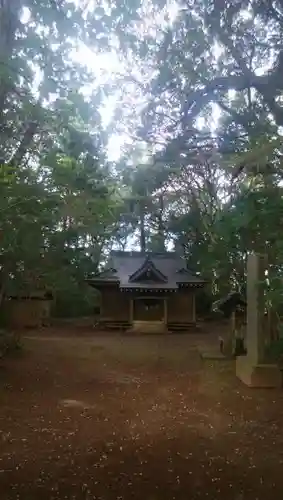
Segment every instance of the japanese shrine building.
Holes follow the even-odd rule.
[[[178,330],[185,330],[196,323],[195,303],[195,294],[197,289],[204,286],[205,281],[187,269],[185,260],[178,254],[174,252],[152,253],[113,251],[111,255],[108,265],[103,271],[87,280],[89,285],[99,290],[101,295],[100,306],[100,326],[107,328],[118,328],[141,332],[164,332]]]

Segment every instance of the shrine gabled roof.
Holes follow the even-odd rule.
[[[91,284],[100,283],[117,283],[121,289],[141,289],[176,290],[181,286],[201,286],[206,282],[187,268],[186,267],[186,262],[178,253],[172,252],[166,252],[162,253],[150,252],[146,253],[142,252],[134,252],[112,251],[108,265],[105,270],[88,280]]]

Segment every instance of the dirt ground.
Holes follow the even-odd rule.
[[[283,391],[247,389],[235,378],[233,362],[220,361],[216,362],[202,361],[195,347],[205,339],[191,335],[179,335],[153,337],[87,336],[83,338],[46,336],[25,339],[22,356],[0,362],[0,500],[12,499],[29,500],[73,499],[80,500],[190,500],[197,499],[266,500],[268,494],[273,499],[283,499]]]

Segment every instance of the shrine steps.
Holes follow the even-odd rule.
[[[129,322],[124,320],[117,320],[113,321],[109,320],[100,320],[97,327],[103,330],[110,330],[125,331],[131,327],[129,326],[131,326]]]
[[[96,325],[97,329],[112,331],[122,332],[128,334],[155,334],[178,333],[186,333],[195,332],[199,330],[196,324],[191,322],[170,322],[166,325],[163,321],[134,321],[132,325],[129,321],[123,320],[108,320],[100,320]]]
[[[127,332],[127,333],[132,334],[163,334],[168,332],[166,324],[162,321],[134,321],[131,327]]]
[[[184,333],[196,331],[198,330],[196,323],[190,322],[169,322],[168,325],[168,330],[173,333]]]

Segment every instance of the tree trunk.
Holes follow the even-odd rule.
[[[35,134],[38,126],[38,122],[30,122],[27,127],[25,131],[22,139],[17,150],[15,152],[9,162],[10,166],[14,167],[14,168],[18,167],[21,163],[27,152],[32,143]]]
[[[1,307],[4,299],[5,293],[5,288],[4,283],[1,287],[0,285],[0,309]]]
[[[165,236],[164,232],[163,213],[164,205],[163,201],[163,197],[164,196],[160,195],[159,200],[159,210],[157,214],[158,232],[158,251],[163,252],[165,252]]]
[[[145,252],[146,250],[146,243],[145,224],[145,217],[144,208],[145,207],[141,206],[140,215],[140,248],[141,252]]]
[[[7,107],[7,99],[14,87],[15,82],[18,78],[17,69],[15,66],[13,59],[13,51],[15,44],[17,30],[19,26],[19,15],[21,7],[21,0],[0,0],[0,130],[3,130],[5,126],[5,111]],[[5,160],[4,146],[0,147],[0,164],[4,164]]]
[[[16,75],[11,74],[11,71],[16,68],[12,68],[12,60],[13,50],[15,43],[16,34],[19,24],[19,15],[21,7],[21,0],[0,0],[0,78],[0,120],[1,120],[5,105],[6,98],[12,86],[12,80]]]

